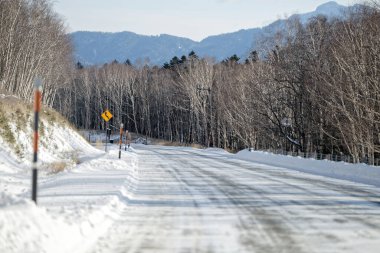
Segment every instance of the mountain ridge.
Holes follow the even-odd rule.
[[[279,30],[283,29],[286,19],[279,19],[266,26],[259,28],[240,29],[238,31],[209,36],[198,42],[191,39],[167,34],[153,35],[140,35],[134,32],[126,31],[114,33],[108,32],[101,32],[79,31],[70,34],[73,40],[75,60],[80,62],[85,65],[97,65],[106,63],[116,60],[122,63],[128,59],[135,64],[139,62],[148,62],[148,64],[159,65],[169,61],[172,57],[177,56],[188,55],[189,52],[194,51],[201,57],[210,57],[220,61],[234,54],[241,58],[245,58],[251,50],[256,49],[256,43],[267,36],[274,33]],[[342,16],[345,10],[350,8],[331,1],[318,6],[315,11],[302,14],[293,14],[289,18],[298,18],[302,23],[306,23],[310,18],[320,15],[324,15],[330,18]]]

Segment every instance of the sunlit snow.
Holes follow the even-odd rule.
[[[334,163],[322,161],[323,166],[316,161],[297,158],[271,155],[266,153],[245,151],[235,155],[219,149],[200,149],[133,144],[130,150],[122,152],[122,159],[118,159],[118,145],[112,145],[108,153],[90,146],[76,133],[62,129],[56,133],[67,140],[67,148],[74,147],[79,151],[78,165],[58,174],[40,173],[38,207],[30,199],[30,174],[28,166],[9,162],[13,159],[6,159],[5,150],[1,150],[0,183],[2,192],[0,198],[0,252],[305,252],[377,252],[380,245],[380,207],[379,188],[366,184],[361,184],[339,179],[339,170],[332,170]],[[324,165],[335,178],[317,175]],[[339,164],[350,171],[352,165]],[[368,170],[378,171],[378,168],[366,166]]]

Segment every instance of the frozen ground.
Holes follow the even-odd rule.
[[[0,183],[3,190],[0,199],[0,252],[227,252],[293,252],[335,252],[378,252],[380,245],[380,189],[374,186],[341,180],[334,178],[310,174],[321,168],[313,167],[316,161],[302,161],[309,174],[285,167],[301,170],[291,162],[285,163],[282,157],[271,157],[259,162],[258,154],[254,157],[246,151],[235,156],[217,149],[202,150],[189,148],[168,147],[133,144],[130,151],[123,151],[121,160],[117,159],[117,145],[113,145],[108,154],[89,147],[81,147],[78,165],[65,172],[51,175],[43,174],[40,180],[38,207],[29,201],[30,173],[10,165],[5,169],[5,165],[0,166]],[[260,154],[262,159],[268,154]]]

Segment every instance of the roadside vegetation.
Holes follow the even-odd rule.
[[[52,10],[50,0],[5,0],[0,2],[0,88],[23,99],[32,100],[33,78],[41,75],[44,79],[44,104],[54,108],[77,127],[85,129],[103,130],[106,126],[99,115],[107,108],[115,115],[110,123],[115,126],[123,122],[129,131],[174,143],[238,150],[248,147],[259,149],[279,149],[283,151],[349,155],[353,162],[365,161],[372,165],[380,156],[380,13],[378,1],[355,8],[339,19],[328,19],[322,16],[314,17],[305,25],[296,19],[289,20],[286,28],[275,35],[264,39],[258,48],[249,53],[246,59],[239,59],[235,54],[221,62],[206,58],[199,58],[195,51],[183,56],[176,56],[162,66],[151,66],[148,61],[134,66],[127,58],[125,62],[116,61],[100,66],[85,66],[81,63],[73,64],[71,44],[62,21]],[[52,122],[56,115],[46,115]],[[4,134],[12,141],[12,136],[3,130]]]
[[[114,114],[113,126],[122,121],[130,131],[171,142],[236,150],[251,147],[259,150],[276,149],[294,152],[349,155],[352,162],[366,161],[372,165],[380,155],[380,91],[379,87],[380,69],[380,11],[376,4],[354,8],[341,19],[329,20],[323,16],[313,17],[305,26],[297,19],[288,20],[286,29],[262,41],[261,48],[251,52],[247,59],[239,59],[235,54],[222,62],[198,57],[194,51],[183,57],[175,57],[163,66],[133,65],[128,60],[124,63],[114,62],[100,66],[83,67],[79,62],[72,83],[60,96],[60,101],[54,105],[78,127],[88,129],[104,129],[104,123],[99,116],[106,107]]]
[[[0,138],[3,143],[1,148],[5,150],[19,162],[32,160],[32,156],[33,122],[33,108],[31,104],[13,96],[6,95],[2,95],[0,102]],[[62,152],[65,148],[59,147],[58,140],[56,140],[58,134],[64,129],[75,131],[71,123],[69,122],[53,109],[43,106],[40,119],[41,118],[39,131],[40,137],[40,147],[48,151],[53,160],[57,160],[57,162],[42,163],[40,168],[48,170],[51,173],[57,173],[62,171],[69,166],[79,163],[78,158],[78,154],[73,150]]]

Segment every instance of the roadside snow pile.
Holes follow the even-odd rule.
[[[30,168],[24,169],[16,169],[10,173],[0,170],[0,188],[4,189],[0,195],[0,252],[14,253],[23,252],[87,252],[93,245],[109,228],[125,209],[128,199],[126,186],[133,185],[132,179],[138,177],[137,171],[138,161],[135,151],[131,149],[123,152],[122,159],[118,159],[118,146],[112,145],[107,153],[91,148],[84,154],[80,154],[78,158],[80,163],[71,169],[63,172],[54,174],[40,173],[38,186],[38,207],[30,199]],[[81,143],[81,139],[69,134],[60,136],[69,142],[69,147],[76,148],[82,151],[87,148],[87,144]]]
[[[94,241],[107,230],[112,223],[112,219],[118,216],[117,210],[120,210],[122,204],[115,198],[107,205],[103,206],[97,210],[95,208],[84,212],[83,208],[75,211],[82,214],[81,220],[77,218],[69,223],[70,213],[66,211],[63,207],[60,212],[51,214],[47,208],[38,207],[32,202],[25,199],[9,198],[9,196],[0,195],[0,252],[84,252],[90,248]]]
[[[271,153],[258,151],[253,151],[243,150],[236,154],[236,158],[262,164],[279,167],[296,170],[302,172],[339,179],[348,180],[354,182],[374,185],[376,186],[380,186],[380,168],[363,164],[353,164],[342,162],[336,162],[325,160],[305,159],[305,158],[280,155],[276,155]]]
[[[148,144],[147,141],[147,139],[146,138],[138,137],[135,141],[134,139],[134,143],[137,144],[146,144],[144,145],[150,144],[148,140]]]

